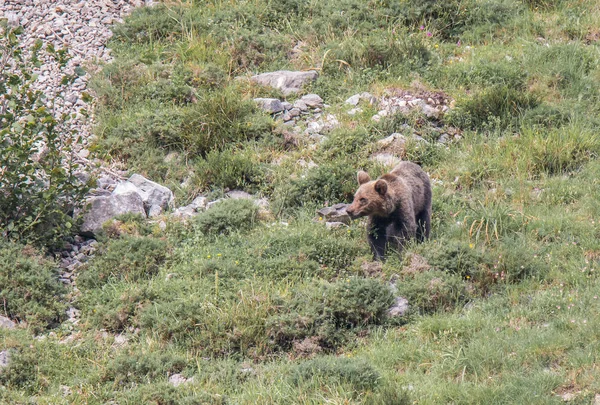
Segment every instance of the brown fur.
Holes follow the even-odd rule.
[[[368,216],[368,234],[369,242],[376,260],[384,260],[387,244],[392,244],[400,250],[409,239],[416,238],[419,242],[429,237],[431,217],[431,186],[427,174],[416,164],[409,162],[401,162],[391,172],[387,173],[375,180],[371,180],[369,175],[363,171],[358,172],[357,178],[359,185],[352,204],[345,210],[353,218]]]

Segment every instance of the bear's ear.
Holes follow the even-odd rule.
[[[388,187],[388,183],[384,180],[381,179],[377,180],[374,186],[374,187],[378,194],[379,194],[382,196],[384,196],[387,192]]]
[[[357,175],[358,184],[361,185],[366,183],[370,181],[371,179],[368,173],[364,171],[359,171]]]

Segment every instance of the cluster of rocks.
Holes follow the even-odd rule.
[[[98,242],[93,239],[86,239],[80,236],[75,236],[73,241],[70,243],[65,243],[60,254],[59,264],[60,268],[59,281],[68,285],[72,285],[76,279],[77,275],[77,270],[95,254]]]
[[[127,181],[117,182],[109,176],[103,176],[98,181],[98,186],[88,199],[88,207],[83,214],[83,221],[80,232],[83,236],[94,237],[102,228],[103,223],[119,215],[128,213],[139,214],[145,217],[155,217],[161,214],[165,210],[173,206],[174,198],[172,191],[166,187],[149,180],[138,174],[134,174]]]
[[[53,108],[55,118],[67,113],[75,116],[64,129],[63,137],[71,133],[81,137],[81,144],[76,145],[78,155],[85,164],[89,153],[87,145],[91,142],[92,119],[79,111],[90,107],[84,97],[90,76],[84,70],[87,62],[111,61],[110,49],[105,46],[112,34],[109,27],[114,23],[119,22],[136,7],[151,4],[152,0],[96,0],[92,1],[78,0],[9,0],[0,2],[0,19],[7,19],[10,27],[22,26],[23,32],[20,36],[20,46],[26,55],[37,40],[41,40],[43,49],[52,44],[55,49],[67,48],[70,59],[64,68],[50,55],[43,53],[40,56],[41,65],[33,70],[40,76],[31,88],[42,91],[46,96],[48,107]],[[77,75],[75,81],[68,86],[61,85],[61,81],[64,75]]]
[[[172,215],[177,218],[188,219],[203,211],[207,210],[226,199],[248,199],[253,201],[259,208],[261,214],[265,214],[268,213],[269,207],[269,201],[265,198],[260,198],[241,190],[231,190],[226,193],[224,198],[220,198],[209,202],[207,198],[203,196],[196,197],[189,205],[180,207],[174,210]]]
[[[323,135],[339,125],[338,119],[332,114],[325,114],[323,109],[329,107],[318,94],[306,94],[293,103],[275,98],[255,98],[254,101],[265,111],[272,114],[274,118],[282,120],[285,126],[292,127],[293,132],[297,134],[303,133],[311,139],[317,141],[322,141],[327,138]],[[318,75],[317,71],[274,71],[252,76],[250,80],[264,86],[272,87],[280,90],[286,96],[300,92],[304,85],[317,79]]]
[[[378,98],[369,93],[365,92],[354,95],[346,100],[345,103],[354,107],[348,111],[349,116],[363,111],[358,105],[362,102],[367,103],[372,106],[376,106],[380,111],[371,118],[375,121],[380,121],[383,117],[399,113],[408,114],[412,112],[419,112],[431,119],[439,119],[452,107],[452,101],[444,93],[427,91],[415,91],[393,88],[385,91],[382,97]]]
[[[263,86],[271,87],[279,90],[286,96],[299,92],[307,84],[314,81],[318,78],[318,72],[313,70],[307,71],[293,71],[281,70],[279,71],[269,72],[260,74],[250,77],[251,81]]]

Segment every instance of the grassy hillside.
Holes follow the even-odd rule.
[[[13,348],[10,366],[0,373],[2,403],[79,404],[314,404],[563,403],[592,403],[600,391],[600,279],[600,195],[600,116],[600,7],[596,1],[492,0],[332,1],[256,0],[172,2],[138,10],[113,32],[114,62],[101,68],[94,80],[99,123],[93,152],[107,161],[171,187],[182,206],[201,193],[215,200],[229,189],[240,189],[269,198],[271,214],[266,216],[245,200],[226,201],[199,215],[189,225],[169,220],[166,229],[133,217],[122,218],[100,243],[99,252],[78,277],[80,325],[56,324],[69,293],[51,284],[52,264],[14,245],[1,249],[0,262],[19,262],[22,280],[0,269],[0,280],[13,279],[12,291],[25,296],[18,317],[32,325],[29,329],[0,330],[0,350]],[[317,206],[351,201],[359,168],[379,175],[387,169],[371,159],[379,140],[397,131],[408,135],[402,158],[420,163],[434,183],[432,239],[379,266],[372,265],[363,222],[331,231],[313,220]],[[341,124],[321,144],[301,136],[257,108],[252,97],[284,97],[279,91],[254,85],[243,77],[278,69],[301,70],[318,69],[320,77],[288,102],[310,92],[320,95]],[[437,120],[416,113],[371,120],[377,109],[362,102],[362,112],[348,116],[344,99],[366,90],[378,98],[391,89],[442,94],[453,100],[451,111]],[[396,319],[385,315],[396,294],[409,299],[410,314]],[[194,379],[175,388],[167,382],[173,373]],[[40,306],[32,305],[27,291],[38,291]],[[459,134],[450,142],[437,142],[441,133]],[[427,142],[408,137],[413,131]]]

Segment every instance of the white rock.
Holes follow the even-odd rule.
[[[169,383],[174,386],[176,387],[180,385],[189,383],[193,383],[194,378],[189,378],[189,379],[180,374],[174,374],[169,377]]]
[[[271,98],[255,98],[254,101],[258,104],[260,108],[269,113],[272,114],[280,112],[284,110],[284,107],[282,103],[279,99]]]
[[[301,97],[301,101],[303,101],[308,107],[315,108],[322,107],[323,105],[323,99],[319,96],[316,94],[308,94],[306,95]]]
[[[409,306],[409,301],[402,297],[397,297],[395,303],[388,310],[388,316],[393,317],[397,317],[404,316],[408,311],[410,307]]]
[[[148,217],[150,218],[154,218],[159,216],[163,213],[163,209],[161,206],[157,205],[153,205],[149,208],[148,213]]]
[[[300,71],[287,71],[284,70],[280,71],[270,72],[257,75],[251,77],[251,80],[260,84],[280,89],[286,96],[293,93],[297,93],[306,84],[317,79],[318,75],[317,71],[308,71],[304,72]]]
[[[0,316],[0,329],[13,329],[16,327],[16,323],[9,319],[9,318],[2,316]]]
[[[174,196],[171,190],[159,184],[149,180],[138,174],[135,174],[130,177],[129,182],[133,183],[140,191],[141,196],[145,206],[148,210],[153,205],[157,205],[164,209],[165,209],[173,205],[174,200]]]

